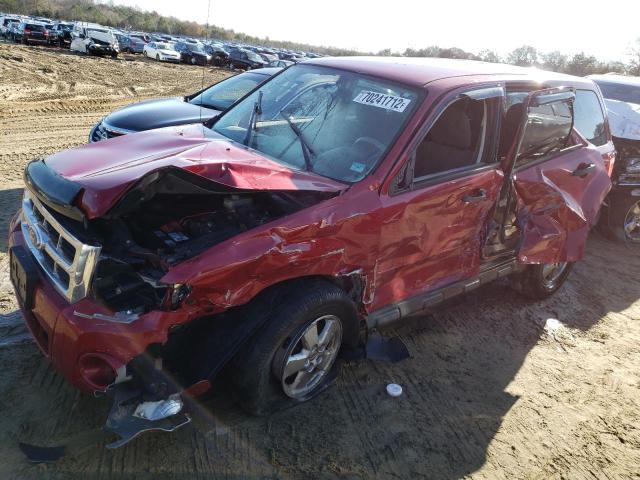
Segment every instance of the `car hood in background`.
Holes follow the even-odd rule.
[[[75,199],[74,204],[90,219],[105,215],[131,187],[146,177],[168,169],[178,169],[224,188],[242,191],[299,191],[340,192],[349,186],[311,172],[296,170],[261,155],[257,152],[237,144],[201,125],[193,125],[153,130],[119,137],[60,152],[28,165],[25,177],[30,188],[39,196],[53,200],[57,197],[56,185],[62,185]]]
[[[640,140],[640,105],[632,103],[628,103],[614,100],[605,99],[606,106],[608,111],[609,122],[612,135],[619,138],[633,140]]]
[[[110,45],[116,43],[117,43],[117,39],[112,33],[108,33],[91,30],[90,29],[86,31],[90,38],[102,42],[104,42]]]
[[[118,130],[138,132],[139,131],[178,125],[203,122],[219,115],[222,111],[202,107],[185,102],[181,97],[145,101],[127,106],[112,113],[103,119],[104,127]]]

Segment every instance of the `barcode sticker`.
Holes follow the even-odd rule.
[[[352,100],[358,103],[377,107],[398,112],[403,112],[409,104],[411,100],[391,95],[370,91],[363,90]]]

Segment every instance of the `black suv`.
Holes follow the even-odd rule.
[[[229,64],[230,68],[236,68],[244,70],[249,70],[268,66],[268,63],[256,53],[248,50],[237,49],[231,51],[229,55]]]
[[[211,63],[212,57],[205,50],[202,44],[198,43],[184,42],[179,42],[174,47],[176,51],[180,52],[182,62],[189,63],[195,65],[206,65]]]
[[[49,31],[49,44],[53,45],[57,45],[61,48],[69,48],[72,39],[71,35],[74,25],[71,23],[58,22],[53,24],[53,27]]]
[[[35,43],[44,44],[49,42],[49,32],[44,24],[32,22],[21,22],[15,29],[13,32],[13,40],[17,43],[22,43],[26,45]]]

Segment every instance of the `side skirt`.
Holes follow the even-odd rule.
[[[368,330],[379,330],[416,314],[429,312],[437,305],[458,295],[468,292],[497,279],[505,277],[517,271],[518,267],[515,258],[511,259],[489,262],[482,266],[480,272],[477,276],[454,283],[436,290],[427,292],[387,306],[377,310],[367,316],[366,321]]]

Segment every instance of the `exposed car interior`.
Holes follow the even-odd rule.
[[[476,101],[466,98],[455,101],[442,113],[416,151],[414,177],[419,178],[434,174],[466,167],[482,162],[487,126],[487,105],[485,101]]]

